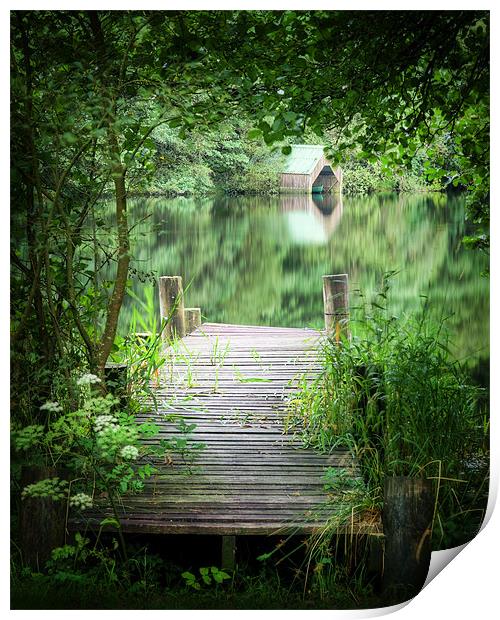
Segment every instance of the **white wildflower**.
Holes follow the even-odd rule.
[[[84,493],[78,493],[70,498],[69,502],[71,506],[81,510],[86,510],[84,509],[92,508],[93,504],[92,497]]]
[[[277,90],[277,94],[280,95],[284,95],[285,93],[286,92],[282,89],[278,89],[280,90]]]
[[[126,445],[121,449],[120,454],[123,459],[128,460],[136,460],[139,454],[139,450],[134,446],[130,445]]]
[[[100,415],[95,418],[94,424],[94,428],[95,432],[99,434],[108,429],[113,428],[113,429],[117,427],[117,419],[112,415]]]
[[[40,407],[40,410],[43,410],[56,413],[62,411],[63,407],[56,401],[52,402],[53,401],[49,401],[45,403]]]
[[[100,383],[101,379],[95,375],[90,373],[89,373],[82,375],[76,382],[78,386],[90,385],[91,384]]]

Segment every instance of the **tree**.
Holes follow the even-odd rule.
[[[228,14],[212,13],[210,33],[204,41],[205,46],[221,56],[232,70],[232,85],[240,101],[249,103],[257,114],[255,137],[261,135],[269,146],[287,137],[300,138],[307,126],[321,136],[332,129],[337,137],[330,154],[334,161],[340,162],[345,151],[356,147],[362,151],[361,156],[371,161],[380,160],[387,169],[407,165],[422,149],[434,163],[426,168],[429,178],[447,177],[449,184],[466,186],[470,191],[469,216],[478,228],[472,244],[483,249],[488,249],[489,204],[489,15],[487,11],[238,11]],[[445,139],[453,145],[455,170],[446,170],[444,156],[435,145]],[[190,22],[194,33],[197,27],[194,15]]]
[[[224,92],[218,105],[214,105],[217,89],[197,61],[197,45],[184,35],[184,14],[180,12],[73,12],[65,11],[19,12],[12,13],[11,63],[12,75],[12,315],[13,384],[16,390],[12,406],[27,410],[44,402],[56,385],[60,373],[68,387],[74,367],[83,364],[103,377],[105,364],[113,348],[119,315],[130,277],[130,223],[127,207],[127,194],[139,189],[152,170],[153,143],[150,133],[163,123],[205,126],[224,117]],[[106,230],[101,212],[102,196],[109,193],[115,198],[115,222]],[[116,266],[114,279],[105,281],[103,268],[113,261]]]

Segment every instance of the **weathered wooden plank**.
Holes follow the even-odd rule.
[[[126,518],[121,520],[122,529],[126,532],[138,534],[174,534],[223,535],[269,535],[302,534],[311,534],[317,531],[322,526],[323,522],[312,522],[298,520],[288,523],[278,519],[274,522],[263,523],[258,521],[248,522],[234,521],[230,523],[210,522],[163,522],[152,520],[140,521]],[[380,524],[364,523],[338,529],[338,535],[381,535]],[[99,519],[95,519],[89,523],[98,529]],[[113,531],[113,527],[107,527],[102,529]],[[75,526],[74,521],[70,526]]]
[[[137,422],[155,422],[160,428],[159,435],[143,443],[152,444],[164,439],[184,436],[177,426],[180,419],[197,425],[188,436],[188,446],[202,442],[206,448],[191,455],[188,464],[175,450],[167,450],[164,457],[149,457],[148,461],[157,469],[157,473],[147,480],[142,494],[123,497],[119,509],[123,531],[128,532],[159,533],[208,533],[231,537],[237,534],[268,534],[278,531],[309,532],[324,522],[341,498],[325,491],[323,476],[328,467],[342,467],[348,475],[359,479],[358,468],[346,449],[336,449],[330,454],[320,454],[304,447],[299,435],[284,433],[283,424],[288,412],[290,399],[294,397],[302,380],[312,380],[322,372],[319,349],[323,335],[314,329],[279,328],[266,326],[241,326],[206,323],[165,350],[166,361],[162,369],[159,386],[154,387],[155,398],[145,399],[144,406],[151,406],[151,413],[138,415]],[[98,524],[107,510],[103,507],[101,512],[89,512],[91,523]]]

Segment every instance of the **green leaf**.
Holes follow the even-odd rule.
[[[77,143],[78,139],[76,135],[70,132],[64,132],[62,138],[63,142],[67,143],[68,144],[72,144]]]
[[[248,139],[256,139],[261,137],[262,136],[262,132],[261,129],[255,128],[251,129],[250,129],[247,134]]]
[[[288,155],[292,152],[292,150],[291,146],[287,145],[288,146],[283,146],[282,149],[281,148],[283,154]]]

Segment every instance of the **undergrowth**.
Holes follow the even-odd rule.
[[[450,356],[445,316],[437,322],[431,319],[428,299],[424,297],[419,315],[397,317],[390,314],[388,301],[390,273],[386,275],[380,292],[371,301],[359,294],[360,303],[351,309],[353,337],[338,344],[331,337],[325,340],[322,351],[324,370],[314,382],[304,382],[290,407],[287,426],[301,434],[304,442],[324,452],[340,446],[347,447],[360,464],[366,488],[376,504],[381,500],[384,476],[423,476],[434,481],[436,503],[433,527],[433,544],[435,549],[458,545],[471,539],[479,528],[486,506],[488,490],[488,416],[485,390],[472,384],[465,366]]]
[[[310,582],[303,588],[304,570],[297,569],[295,579],[285,576],[283,571],[264,563],[257,570],[243,563],[226,579],[199,581],[199,588],[194,588],[179,565],[143,548],[129,551],[130,558],[127,572],[124,571],[124,565],[114,560],[112,554],[97,552],[83,539],[86,555],[75,563],[73,555],[57,551],[43,572],[35,572],[14,562],[11,573],[11,609],[322,609],[346,609],[372,606],[377,599],[371,587],[365,585],[361,578],[350,579],[348,566],[340,565],[330,574],[321,591],[316,582]],[[191,570],[198,575],[227,574],[215,567],[202,567]]]

